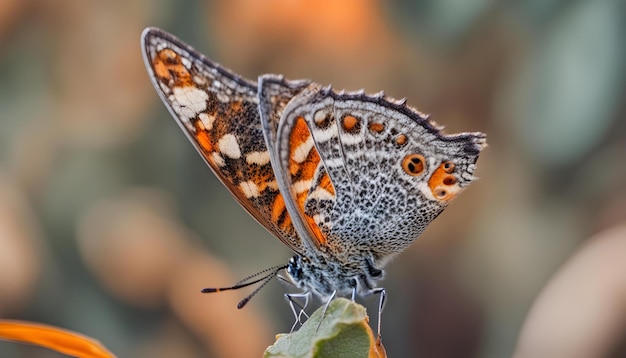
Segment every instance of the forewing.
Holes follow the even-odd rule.
[[[268,230],[294,251],[301,252],[303,247],[287,213],[271,166],[269,153],[263,136],[258,108],[257,84],[242,78],[208,59],[170,34],[158,29],[147,28],[142,35],[142,45],[144,60],[151,79],[159,95],[179,125],[215,174],[247,211]]]

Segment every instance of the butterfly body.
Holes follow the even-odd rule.
[[[476,159],[486,143],[483,133],[444,134],[426,116],[407,106],[404,101],[395,101],[380,94],[371,96],[361,92],[338,92],[307,80],[292,81],[276,75],[261,75],[256,83],[246,80],[214,63],[174,37],[158,29],[146,29],[142,37],[144,58],[153,83],[163,101],[203,158],[243,207],[276,237],[296,253],[287,266],[288,278],[304,291],[324,297],[354,293],[367,294],[375,291],[386,264],[392,257],[406,249],[444,209],[450,201],[472,181]]]

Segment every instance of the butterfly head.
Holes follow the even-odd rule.
[[[302,280],[303,272],[303,270],[301,262],[301,256],[297,255],[294,255],[289,261],[287,265],[287,272],[294,283],[298,281]]]

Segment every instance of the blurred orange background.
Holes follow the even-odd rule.
[[[626,222],[626,41],[626,6],[622,0],[535,1],[349,0],[119,1],[32,1],[7,0],[0,2],[0,316],[53,324],[95,337],[120,357],[256,357],[274,340],[275,333],[288,331],[293,321],[280,284],[272,282],[242,311],[235,306],[248,292],[200,295],[202,287],[227,285],[264,268],[286,262],[292,254],[243,211],[205,165],[160,102],[144,69],[138,37],[145,26],[157,26],[169,31],[219,63],[250,79],[264,73],[281,73],[292,79],[307,78],[338,89],[384,91],[391,97],[402,98],[447,128],[447,132],[480,131],[487,133],[489,146],[478,162],[478,180],[438,218],[412,247],[390,264],[383,284],[389,295],[383,318],[384,342],[390,357],[510,357],[529,306],[554,272],[593,234]],[[61,355],[36,347],[0,342],[1,357],[56,357]],[[365,298],[371,316],[376,309],[376,298]]]

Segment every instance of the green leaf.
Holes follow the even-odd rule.
[[[264,358],[292,357],[303,358],[323,358],[327,357],[340,358],[350,358],[385,357],[384,349],[380,343],[376,341],[368,323],[368,318],[365,307],[343,298],[336,298],[330,304],[322,320],[323,306],[319,308],[299,330],[293,333],[279,335],[276,342],[265,351]]]

